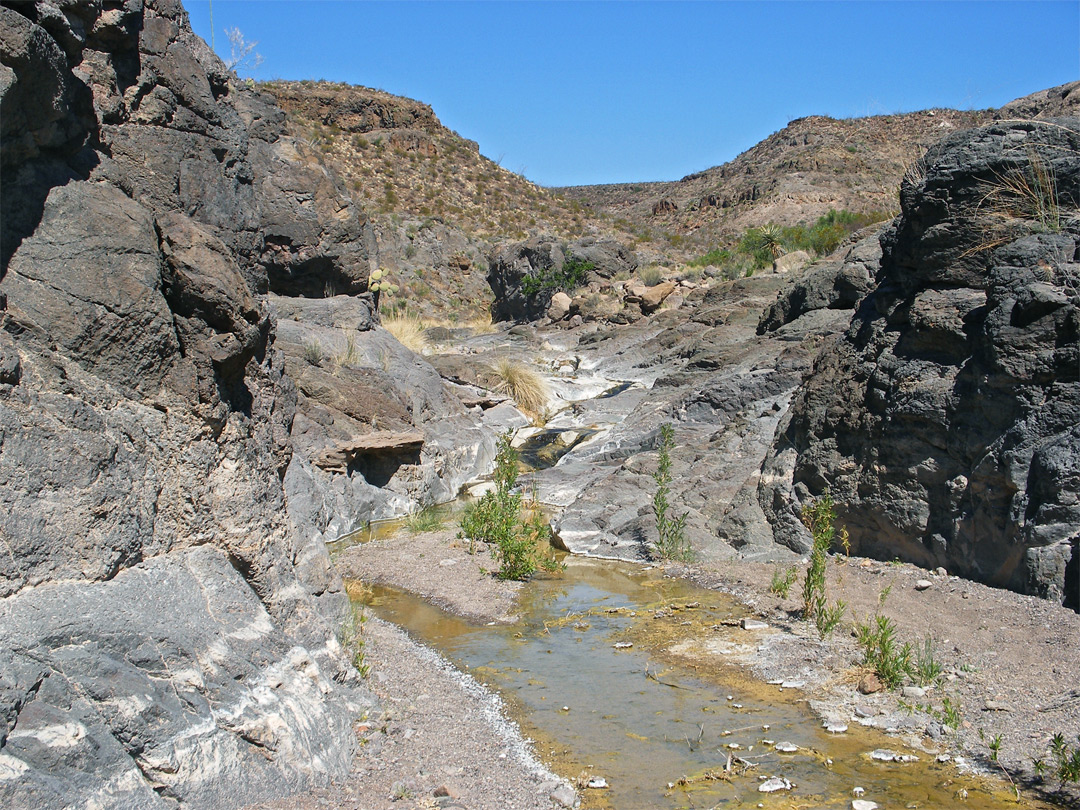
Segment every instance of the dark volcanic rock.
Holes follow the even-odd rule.
[[[902,217],[882,235],[883,254],[877,289],[861,303],[846,334],[820,357],[763,469],[760,501],[781,543],[804,550],[809,540],[796,515],[800,505],[830,488],[856,552],[890,560],[894,556],[1002,586],[1062,599],[1068,570],[1075,578],[1080,511],[1080,487],[1076,459],[1080,457],[1080,293],[1080,228],[1075,217],[1080,186],[1080,119],[1060,119],[1047,122],[1004,122],[950,136],[926,154],[923,177],[901,187]],[[1030,203],[1052,191],[1061,216],[1037,216]],[[1025,180],[1034,197],[1005,188],[1009,179]],[[1057,185],[1039,190],[1038,172],[1045,168]]]
[[[836,309],[853,309],[858,301],[870,291],[881,255],[879,230],[875,228],[871,233],[861,232],[829,257],[810,266],[799,278],[795,279],[779,293],[777,299],[762,315],[757,328],[758,334],[769,333],[811,311],[825,308]]]
[[[328,284],[352,291],[365,287],[369,244],[363,216],[340,195],[330,175],[281,136],[283,117],[270,98],[241,87],[192,30],[175,0],[121,3],[36,2],[0,6],[0,76],[3,251],[0,273],[0,547],[0,805],[11,807],[75,806],[89,802],[102,807],[240,806],[293,793],[347,773],[355,743],[350,721],[370,700],[333,636],[346,602],[323,545],[308,545],[289,518],[283,481],[290,465],[297,394],[274,347],[274,322],[259,295],[276,279],[294,294],[322,293]]]
[[[522,286],[526,278],[538,279],[560,272],[568,260],[586,262],[594,265],[588,280],[609,279],[620,272],[630,273],[637,268],[637,258],[634,252],[615,240],[600,240],[589,237],[566,244],[551,236],[540,236],[500,248],[490,260],[487,278],[495,298],[492,308],[492,318],[496,321],[512,320],[519,322],[537,320],[544,317],[557,287],[544,287],[532,293]],[[571,295],[573,290],[563,290]]]

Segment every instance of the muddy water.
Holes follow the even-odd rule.
[[[367,601],[378,615],[400,625],[497,690],[513,709],[526,734],[536,739],[538,752],[555,770],[572,779],[584,774],[605,779],[608,788],[583,789],[584,807],[639,808],[850,808],[856,786],[864,789],[861,797],[885,808],[952,808],[1044,807],[1027,801],[1019,805],[1005,786],[960,774],[952,764],[938,764],[932,754],[907,749],[900,741],[855,725],[843,734],[828,734],[802,701],[799,690],[760,683],[746,676],[745,670],[710,658],[705,664],[671,654],[670,649],[688,648],[687,639],[747,639],[747,634],[730,625],[742,612],[726,596],[659,576],[656,571],[598,561],[567,558],[568,570],[559,578],[533,581],[524,591],[518,624],[476,627],[405,593],[376,587]],[[882,748],[920,757],[916,763],[885,763],[872,760],[869,752]],[[776,776],[793,783],[792,789],[768,794],[758,791],[764,777]],[[774,745],[785,742],[798,747],[794,753],[779,753]]]

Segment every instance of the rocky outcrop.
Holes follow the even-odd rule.
[[[1005,105],[996,112],[995,119],[1045,119],[1064,116],[1080,116],[1080,81],[1074,81],[1066,84],[1040,91],[1013,101]]]
[[[492,308],[492,318],[496,321],[512,320],[519,322],[536,320],[545,316],[554,294],[563,288],[556,283],[568,261],[585,263],[591,267],[583,281],[607,280],[620,273],[632,273],[637,267],[637,259],[633,251],[616,241],[588,237],[568,243],[551,236],[540,236],[501,247],[490,260],[487,279],[495,298]],[[572,289],[561,290],[572,295]]]
[[[776,301],[763,312],[758,325],[758,335],[771,332],[811,311],[822,309],[851,309],[872,289],[881,253],[879,237],[880,229],[876,227],[855,233],[830,256],[815,263],[781,290]]]
[[[354,741],[350,721],[371,700],[333,635],[345,602],[323,547],[309,544],[288,517],[284,478],[290,465],[297,392],[274,345],[275,324],[260,293],[283,284],[294,294],[321,293],[327,283],[361,290],[367,277],[364,217],[338,193],[332,177],[281,134],[283,117],[270,98],[239,85],[194,33],[179,2],[57,3],[44,1],[0,6],[0,105],[3,236],[0,301],[0,546],[0,804],[12,807],[91,805],[107,807],[240,806],[327,782],[348,770]]]
[[[1062,599],[1067,579],[1078,576],[1080,417],[1080,230],[1076,216],[1080,183],[1080,119],[1002,123],[952,135],[930,151],[920,165],[921,176],[906,181],[901,191],[902,215],[881,237],[883,252],[875,290],[859,306],[845,335],[819,358],[763,468],[759,500],[781,542],[803,551],[809,542],[797,515],[801,504],[829,489],[837,504],[837,520],[848,527],[854,552],[884,559],[900,558],[1002,586]]]

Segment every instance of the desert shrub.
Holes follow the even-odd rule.
[[[638,270],[638,277],[645,285],[651,287],[655,286],[663,281],[663,268],[657,265],[649,265]]]
[[[770,586],[770,592],[785,600],[788,597],[791,587],[798,578],[798,569],[794,566],[784,571],[779,568],[773,571],[772,580]]]
[[[425,328],[419,317],[405,315],[387,318],[383,320],[383,326],[405,347],[418,354],[422,354],[428,347],[428,343],[425,333]]]
[[[902,685],[905,677],[910,673],[912,666],[912,651],[910,643],[899,643],[895,622],[885,616],[876,614],[873,619],[864,623],[857,623],[855,628],[858,644],[863,654],[863,664],[871,668],[888,688],[895,689]]]
[[[561,291],[570,294],[585,283],[589,273],[595,269],[595,263],[573,258],[566,258],[561,268],[550,267],[541,269],[537,273],[525,275],[521,282],[521,288],[526,296],[534,296],[544,292],[549,292],[553,293]]]
[[[492,553],[499,561],[500,567],[496,575],[499,579],[527,580],[540,568],[554,570],[560,567],[550,552],[550,531],[535,503],[527,509],[523,509],[523,495],[516,487],[519,471],[517,450],[512,447],[510,432],[499,437],[493,479],[496,488],[488,492],[464,514],[461,522],[462,532],[470,541],[470,550],[475,551],[475,542],[488,543],[492,548]]]
[[[350,602],[350,609],[339,633],[339,641],[348,654],[350,662],[362,677],[366,678],[370,672],[370,667],[365,660],[365,643],[363,637],[363,629],[367,619],[363,609],[354,602]]]
[[[303,357],[305,361],[314,366],[319,366],[323,359],[323,352],[319,341],[314,339],[304,343],[303,350]]]

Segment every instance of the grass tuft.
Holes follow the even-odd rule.
[[[421,354],[428,348],[428,342],[425,336],[425,328],[422,322],[418,317],[408,316],[388,318],[383,320],[383,326],[400,343],[414,353]]]
[[[539,374],[523,362],[505,357],[497,360],[491,369],[498,380],[496,387],[498,391],[511,397],[520,409],[531,416],[538,417],[543,413],[550,395],[550,391],[547,381]]]

